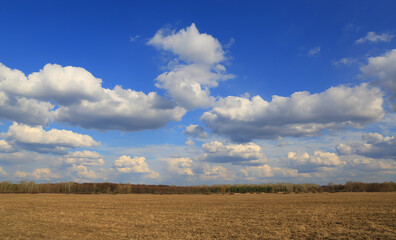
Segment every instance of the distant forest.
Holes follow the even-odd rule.
[[[22,181],[18,183],[8,182],[0,182],[0,193],[63,193],[86,194],[128,194],[132,193],[137,194],[214,194],[232,194],[239,193],[243,194],[250,193],[317,193],[329,192],[331,193],[340,192],[387,192],[396,191],[396,183],[392,182],[377,183],[347,182],[344,184],[335,184],[329,183],[328,185],[306,184],[279,183],[275,184],[237,185],[219,185],[183,186],[161,185],[122,184],[110,183],[77,183],[73,182],[51,183],[37,183],[30,181]]]

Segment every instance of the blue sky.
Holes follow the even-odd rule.
[[[32,180],[37,181],[120,182],[189,185],[199,184],[285,182],[343,183],[348,180],[370,182],[395,181],[396,171],[396,21],[394,1],[264,1],[132,1],[1,1],[0,9],[0,180]]]

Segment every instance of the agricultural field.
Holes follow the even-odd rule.
[[[0,239],[396,239],[396,192],[389,193],[355,193],[255,194],[213,194],[209,195],[199,194],[161,195],[150,194],[0,194]]]

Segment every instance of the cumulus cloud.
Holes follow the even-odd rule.
[[[73,166],[68,169],[74,174],[78,176],[78,178],[76,179],[81,180],[81,178],[86,179],[97,179],[102,177],[96,173],[92,170],[87,170],[89,169],[85,166],[83,165],[78,165],[74,164]]]
[[[164,160],[168,163],[168,167],[169,171],[178,175],[186,175],[190,176],[195,175],[193,171],[193,161],[191,158],[185,157],[176,157],[172,158],[168,158]]]
[[[362,72],[364,77],[374,77],[375,79],[373,83],[374,85],[382,87],[389,93],[389,104],[393,111],[396,111],[396,48],[380,56],[374,57],[370,57],[368,60],[368,64],[361,67]]]
[[[109,130],[134,131],[146,129],[155,129],[163,126],[172,121],[179,121],[186,111],[183,107],[178,106],[173,102],[153,92],[147,94],[129,89],[124,89],[120,86],[116,86],[112,89],[106,89],[101,86],[102,81],[83,68],[68,66],[64,67],[54,64],[47,64],[41,71],[30,74],[27,78],[21,71],[8,68],[0,63],[0,118],[11,120],[32,125],[45,125],[52,121],[69,123],[87,128],[93,128],[103,130]]]
[[[189,139],[184,143],[188,146],[192,146],[196,143],[190,139]]]
[[[396,160],[396,139],[394,136],[390,137],[386,137],[378,133],[369,133],[362,136],[364,142],[356,143],[358,142],[346,144],[339,144],[335,147],[339,155],[349,155],[353,154],[379,159],[392,159]]]
[[[66,149],[71,148],[86,147],[97,146],[100,144],[94,140],[90,136],[76,133],[68,130],[64,130],[52,129],[46,132],[41,126],[37,126],[33,127],[27,125],[21,124],[15,122],[9,127],[8,132],[2,134],[7,140],[10,144],[16,146],[20,148],[38,152],[48,153],[48,152],[64,154]]]
[[[9,120],[35,125],[40,125],[47,124],[52,118],[52,111],[55,106],[48,101],[54,101],[62,105],[80,101],[84,99],[93,100],[102,95],[101,80],[94,77],[89,72],[82,68],[70,67],[62,67],[58,65],[47,64],[40,72],[33,73],[26,77],[24,73],[18,70],[9,68],[0,63],[0,117]]]
[[[210,88],[217,87],[219,81],[227,80],[235,76],[225,73],[226,69],[219,63],[225,60],[224,53],[222,46],[218,40],[209,35],[201,32],[200,34],[194,23],[190,26],[177,32],[173,31],[167,31],[163,29],[159,30],[156,34],[148,43],[162,50],[169,51],[175,55],[177,64],[171,64],[170,70],[160,75],[156,79],[156,87],[167,90],[167,92],[178,105],[190,110],[196,108],[206,108],[212,106],[216,99],[210,95]],[[179,65],[179,61],[185,62]]]
[[[26,172],[21,171],[17,170],[14,175],[16,176],[14,177],[21,178],[27,178],[29,174]]]
[[[224,167],[220,166],[214,166],[212,167],[206,166],[200,176],[201,179],[206,180],[229,180],[234,180],[236,177],[234,173],[228,169]]]
[[[56,174],[53,174],[49,168],[39,168],[37,169],[36,169],[32,172],[16,171],[14,175],[15,175],[15,177],[23,179],[29,179],[44,180],[48,180],[56,178],[60,178],[60,176]]]
[[[252,166],[241,169],[241,171],[247,179],[248,178],[261,178],[282,177],[287,178],[292,177],[311,177],[311,175],[307,173],[299,173],[297,169],[284,168],[276,167],[272,167],[266,164],[265,165],[259,166]]]
[[[0,89],[1,89],[13,95],[22,96],[47,101],[55,101],[62,105],[66,105],[83,100],[94,100],[103,95],[103,90],[101,86],[101,79],[96,78],[88,71],[82,68],[69,66],[63,67],[56,64],[47,64],[38,72],[34,72],[26,77],[23,73],[17,70],[12,70],[0,64],[0,74],[2,81],[0,81]]]
[[[170,158],[164,159],[168,166],[168,170],[171,174],[190,178],[199,179],[204,181],[208,181],[223,180],[228,181],[236,179],[234,172],[222,166],[211,166],[207,163],[201,162],[193,159],[189,157],[172,157]]]
[[[83,101],[79,104],[75,104],[68,106],[63,106],[56,110],[55,115],[55,120],[81,126],[88,129],[92,128],[104,130],[109,130],[109,129],[125,131],[136,131],[146,129],[155,129],[163,126],[172,121],[179,121],[186,112],[184,108],[177,106],[169,100],[158,95],[157,93],[151,92],[147,94],[116,86],[113,90],[106,89],[102,98],[98,101]]]
[[[351,173],[352,169],[349,169],[350,165],[348,160],[342,159],[335,153],[320,151],[315,151],[311,154],[304,152],[288,152],[286,157],[277,158],[267,160],[267,164],[264,164],[256,166],[250,166],[240,169],[247,180],[256,180],[262,178],[282,179],[283,178],[302,178],[321,179],[324,181],[329,178],[334,179],[343,175],[347,175]]]
[[[0,166],[0,177],[4,177],[8,175],[8,173],[3,169],[4,168]]]
[[[13,152],[15,151],[14,147],[7,142],[8,141],[2,140],[0,138],[0,153],[3,152]]]
[[[191,26],[181,30],[177,32],[164,29],[160,29],[153,38],[149,40],[148,44],[164,50],[170,51],[181,59],[187,62],[202,63],[211,65],[220,62],[224,60],[224,52],[221,45],[218,40],[209,35],[205,33],[200,33],[196,27],[194,23],[192,23]]]
[[[303,153],[289,152],[287,156],[286,161],[287,166],[296,169],[300,172],[313,174],[316,173],[316,176],[320,175],[324,170],[329,169],[336,169],[341,168],[346,165],[346,162],[341,160],[336,153],[325,152],[319,151],[315,151],[311,156],[306,152]]]
[[[203,108],[209,107],[215,102],[215,98],[211,96],[209,88],[215,87],[219,86],[217,82],[233,78],[233,75],[223,73],[226,69],[222,66],[218,65],[214,72],[211,66],[199,64],[191,64],[189,65],[178,65],[172,68],[171,70],[160,75],[156,79],[156,86],[162,89],[166,89],[168,93],[177,104],[188,109],[193,109],[198,107]]]
[[[55,106],[48,102],[39,101],[34,99],[30,99],[23,97],[10,95],[2,90],[0,85],[0,119],[5,119],[13,121],[17,121],[23,123],[35,125],[42,125],[46,124],[50,121],[52,117],[52,113],[51,111]],[[0,77],[0,82],[2,79],[0,75]],[[1,68],[0,73],[1,75]]]
[[[160,177],[160,176],[159,172],[153,171],[152,171],[149,173],[144,175],[144,178],[157,179],[161,178]]]
[[[341,86],[333,87],[321,93],[311,94],[308,92],[297,92],[288,97],[283,97],[274,95],[271,102],[264,101],[260,96],[256,96],[250,99],[243,97],[230,96],[219,100],[213,108],[201,116],[201,120],[215,133],[229,137],[234,141],[242,142],[254,139],[266,139],[290,136],[297,137],[319,135],[324,129],[336,129],[347,125],[360,128],[371,122],[379,121],[384,116],[382,92],[378,88],[370,87],[366,83],[353,87]]]
[[[359,39],[354,42],[357,44],[359,44],[367,42],[375,42],[373,43],[380,42],[390,42],[394,35],[392,35],[388,33],[377,34],[374,32],[368,32],[366,36]]]
[[[252,142],[244,144],[230,144],[226,145],[221,142],[217,141],[213,141],[202,145],[202,148],[205,152],[202,158],[204,161],[222,163],[228,163],[246,165],[258,164],[261,162],[265,161],[266,157],[262,151],[261,147]]]
[[[82,151],[78,151],[69,153],[62,157],[62,160],[66,163],[71,164],[75,164],[87,166],[102,166],[104,163],[103,156],[97,152],[84,150]]]
[[[207,138],[207,136],[208,136],[203,127],[198,125],[190,124],[190,125],[186,127],[186,128],[183,132],[185,135],[190,136],[196,138]]]
[[[139,157],[135,156],[134,158],[129,157],[129,156],[124,155],[115,160],[114,165],[117,171],[125,173],[129,173],[133,172],[138,173],[146,173],[150,172],[149,168],[146,162],[145,161],[145,157]]]
[[[159,177],[159,173],[156,172],[150,169],[146,161],[145,157],[140,157],[136,156],[132,158],[129,156],[124,155],[115,160],[113,165],[118,172],[123,173],[142,173],[146,174],[147,177],[151,178],[155,178]]]
[[[303,153],[289,152],[287,156],[287,159],[294,164],[302,165],[309,164],[320,166],[337,166],[345,164],[339,158],[337,154],[328,152],[316,151],[315,151],[313,155],[309,155],[307,152]]]

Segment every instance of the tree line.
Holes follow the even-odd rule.
[[[344,184],[336,184],[330,183],[327,185],[320,185],[307,183],[305,184],[280,183],[272,184],[247,184],[225,185],[211,185],[189,186],[157,185],[110,183],[80,183],[72,182],[50,183],[36,183],[32,181],[21,181],[16,183],[5,181],[0,183],[0,193],[63,193],[86,194],[126,194],[133,193],[137,194],[141,193],[158,194],[203,194],[220,193],[224,194],[247,193],[300,193],[347,192],[387,192],[396,191],[396,183],[392,182],[377,183],[347,182]]]

